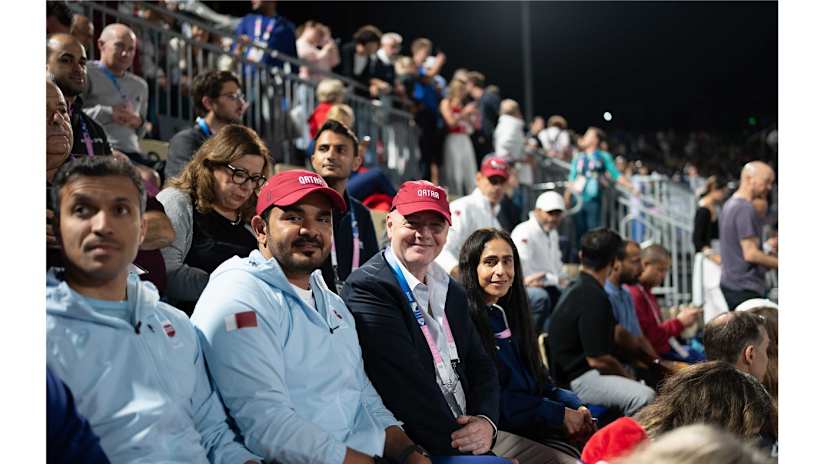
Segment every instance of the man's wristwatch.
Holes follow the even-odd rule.
[[[407,460],[413,453],[417,452],[425,457],[429,457],[428,453],[420,446],[416,444],[413,444],[408,446],[401,452],[397,458],[397,462],[400,464],[406,464]]]

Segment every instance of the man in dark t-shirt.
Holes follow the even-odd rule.
[[[316,134],[313,153],[311,159],[313,170],[324,178],[328,185],[335,190],[344,198],[347,208],[345,212],[333,211],[333,248],[321,268],[324,280],[329,289],[339,294],[343,284],[351,272],[365,263],[378,252],[378,247],[376,235],[369,210],[359,201],[347,193],[347,184],[349,176],[361,166],[363,160],[358,150],[358,139],[352,130],[340,122],[330,119],[323,124]]]
[[[762,162],[755,161],[747,164],[742,169],[739,188],[725,204],[719,216],[719,239],[722,268],[720,286],[730,310],[734,310],[740,303],[752,298],[763,298],[766,292],[765,270],[778,268],[778,259],[763,252],[761,246],[761,222],[752,204],[753,199],[766,197],[771,189],[775,176],[771,167]]]
[[[569,384],[572,390],[586,403],[618,408],[627,416],[632,415],[653,399],[655,394],[652,389],[634,380],[615,355],[614,334],[616,323],[608,296],[603,286],[622,242],[621,236],[603,227],[588,232],[582,236],[580,254],[582,267],[578,279],[564,292],[550,318],[549,336],[550,366],[552,377],[562,384]]]

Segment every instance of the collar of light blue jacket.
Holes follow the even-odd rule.
[[[122,329],[133,330],[141,319],[146,308],[154,308],[160,299],[156,287],[149,282],[142,282],[137,274],[129,273],[127,279],[127,298],[129,305],[130,322],[95,311],[83,296],[71,289],[60,273],[52,269],[47,274],[47,313],[109,326]]]
[[[317,269],[310,274],[310,286],[315,300],[316,308],[311,308],[296,292],[289,282],[278,261],[274,258],[267,259],[257,250],[253,250],[247,258],[235,257],[223,263],[213,272],[212,277],[229,270],[241,270],[249,273],[280,291],[287,297],[292,299],[294,304],[299,305],[310,319],[316,323],[321,323],[331,328],[336,327],[340,318],[337,314],[330,314],[331,293],[323,280],[321,270]]]

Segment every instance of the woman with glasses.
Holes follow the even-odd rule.
[[[482,228],[471,234],[464,243],[459,258],[460,279],[467,292],[470,313],[487,353],[496,359],[499,381],[501,385],[499,431],[509,432],[502,438],[500,433],[493,451],[500,456],[518,459],[521,464],[539,463],[575,463],[580,452],[571,444],[582,444],[596,429],[590,412],[573,392],[555,387],[541,363],[536,336],[529,308],[518,251],[508,233],[493,228]],[[523,442],[522,436],[535,442],[528,453],[525,444],[517,445],[514,441]],[[511,454],[518,449],[525,454]]]
[[[167,270],[168,283],[167,296],[178,308],[190,314],[209,279],[209,274],[224,261],[236,255],[246,256],[257,247],[257,241],[248,224],[254,213],[258,190],[264,184],[269,173],[269,151],[254,130],[238,125],[227,125],[204,143],[177,177],[169,179],[167,187],[158,194],[157,198],[163,205],[176,233],[175,241],[168,247],[161,250]]]

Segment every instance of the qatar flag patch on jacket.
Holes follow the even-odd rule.
[[[224,319],[226,331],[229,332],[239,329],[246,328],[252,328],[257,327],[257,317],[255,311],[245,311],[226,316]]]
[[[164,320],[161,325],[163,329],[167,336],[171,338],[175,336],[176,332],[174,327],[169,320]]]

